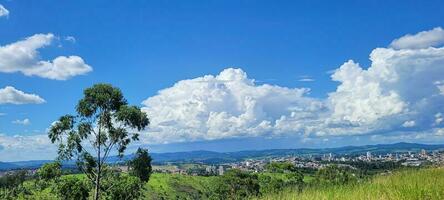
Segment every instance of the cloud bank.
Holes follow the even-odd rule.
[[[38,50],[51,44],[55,40],[55,36],[50,33],[46,34],[37,34],[20,41],[0,47],[0,72],[7,73],[13,73],[20,72],[27,76],[36,76],[49,79],[58,80],[66,80],[76,76],[85,74],[92,71],[92,67],[86,64],[82,58],[78,56],[59,56],[51,61],[40,60],[40,56]]]
[[[14,88],[15,87],[10,86],[6,86],[5,88],[0,89],[0,104],[17,104],[15,105],[24,104],[38,104],[45,103],[45,100],[39,96],[35,94],[28,94]]]
[[[352,60],[347,60],[331,74],[331,80],[339,83],[337,88],[328,94],[327,98],[310,98],[310,88],[291,88],[267,84],[260,84],[250,77],[242,69],[228,68],[215,75],[209,75],[180,81],[168,88],[161,90],[155,95],[144,100],[142,110],[147,113],[151,121],[149,129],[141,135],[141,140],[138,144],[159,144],[181,142],[214,140],[232,138],[292,138],[297,143],[320,141],[325,142],[337,141],[345,137],[365,140],[373,143],[406,141],[413,142],[443,142],[444,128],[444,48],[431,41],[429,33],[439,29],[435,29],[401,37],[396,44],[385,48],[376,48],[370,54],[371,66],[363,66]],[[22,136],[10,136],[0,135],[0,157],[4,160],[14,160],[18,158],[29,158],[27,154],[54,155],[57,149],[50,143],[46,135]],[[0,96],[0,103],[42,103],[45,101],[36,95],[23,93],[12,87],[0,89]],[[408,38],[408,45],[401,46],[403,38]]]
[[[25,159],[43,159],[41,158],[51,159],[55,158],[57,151],[56,145],[52,145],[46,134],[33,135],[25,136],[17,135],[11,136],[5,135],[0,133],[0,155],[1,161],[19,161]]]
[[[444,111],[444,47],[438,47],[443,40],[441,27],[428,31],[424,31],[414,35],[407,35],[393,41],[389,48],[375,48],[370,54],[371,66],[364,67],[352,60],[347,61],[336,69],[331,76],[332,81],[339,82],[339,86],[324,99],[310,98],[308,88],[290,88],[265,84],[258,84],[241,69],[228,68],[216,75],[211,75],[180,81],[171,87],[158,92],[158,94],[143,101],[143,109],[151,119],[152,123],[144,139],[148,143],[162,143],[222,139],[227,138],[264,136],[262,137],[299,136],[303,138],[312,138],[332,136],[378,134],[386,137],[392,133],[401,131],[406,135],[431,134],[440,128]]]

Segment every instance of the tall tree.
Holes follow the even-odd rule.
[[[120,89],[108,84],[97,84],[84,90],[84,97],[78,103],[76,107],[77,116],[67,115],[60,117],[58,121],[52,125],[48,134],[49,137],[53,143],[58,143],[59,147],[58,151],[59,159],[68,160],[76,158],[78,166],[95,185],[94,199],[98,200],[100,198],[101,180],[103,173],[103,168],[109,155],[112,151],[116,151],[122,157],[128,144],[132,141],[138,140],[139,132],[149,125],[149,120],[146,115],[139,107],[133,106],[129,106]]]
[[[129,165],[131,169],[130,173],[135,176],[141,178],[139,179],[143,182],[147,182],[149,179],[152,172],[152,168],[151,163],[152,160],[148,153],[148,150],[140,148],[139,148],[136,153],[134,159],[129,162]]]

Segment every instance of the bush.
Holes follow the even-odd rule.
[[[259,194],[259,188],[260,188],[258,179],[257,175],[242,171],[237,169],[227,171],[223,176],[218,177],[214,186],[214,195],[210,198],[217,199],[245,199],[249,197],[255,196]]]
[[[111,200],[127,200],[136,199],[140,197],[141,193],[142,184],[141,180],[137,177],[132,176],[123,174],[112,174],[114,175],[109,175],[105,178],[103,180],[102,186],[104,199]]]
[[[357,181],[357,179],[353,169],[347,167],[335,165],[331,165],[321,169],[317,172],[315,181],[317,184],[324,185],[341,185]]]
[[[53,179],[60,177],[62,175],[61,166],[60,162],[54,162],[52,163],[47,163],[42,166],[37,172],[39,179],[47,181]]]
[[[62,176],[58,181],[54,186],[54,187],[53,191],[56,193],[59,198],[69,200],[84,200],[88,199],[89,194],[91,187],[85,179],[79,178],[75,176]]]

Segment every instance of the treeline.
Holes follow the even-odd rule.
[[[46,163],[37,171],[35,175],[29,175],[27,171],[23,170],[7,174],[0,178],[0,199],[10,200],[17,199],[56,199],[79,200],[85,200],[94,197],[95,189],[94,184],[96,183],[88,178],[86,174],[76,174],[64,175],[60,162]],[[130,169],[129,173],[123,173],[119,170],[115,169],[110,166],[103,166],[103,172],[101,180],[101,186],[99,189],[102,195],[100,199],[112,200],[137,199],[141,198],[142,188],[149,179],[152,173],[151,158],[146,150],[138,148],[134,159],[128,162]]]

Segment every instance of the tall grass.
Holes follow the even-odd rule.
[[[360,183],[352,185],[334,186],[325,187],[321,188],[317,187],[311,187],[298,194],[296,191],[284,191],[278,194],[274,194],[262,197],[263,200],[273,200],[277,199],[290,200],[444,200],[444,168],[430,168],[432,169],[408,170],[397,172],[391,175],[378,176],[368,182]]]

